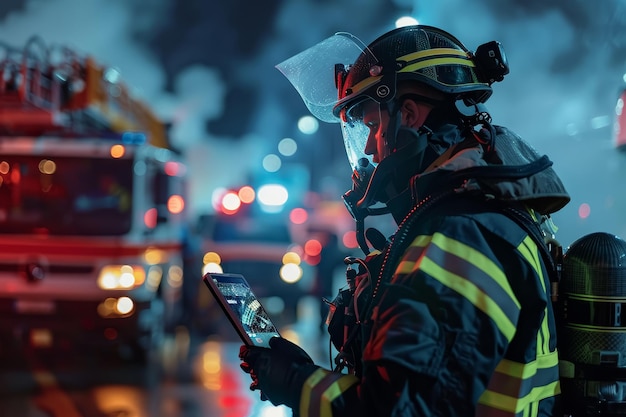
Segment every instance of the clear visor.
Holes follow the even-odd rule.
[[[374,166],[388,154],[384,140],[385,131],[387,126],[383,117],[379,103],[369,98],[366,98],[354,104],[343,109],[340,114],[341,118],[342,133],[347,156],[350,164],[353,170],[358,169],[360,159],[365,158],[369,160]]]
[[[352,34],[344,32],[339,32],[310,48],[280,63],[275,67],[292,83],[310,112],[321,121],[334,123],[341,122],[332,112],[338,100],[338,94],[335,77],[335,68],[338,63],[348,67],[353,64],[364,51],[371,53],[365,44]]]

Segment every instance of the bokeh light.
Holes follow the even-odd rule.
[[[584,203],[580,205],[578,210],[578,214],[581,219],[585,219],[589,217],[590,215],[591,209],[589,204],[585,203]]]
[[[225,210],[230,211],[234,211],[238,210],[241,205],[241,201],[238,196],[237,193],[233,192],[227,192],[222,198],[222,206]]]
[[[280,157],[274,154],[267,154],[263,159],[263,160],[262,164],[264,169],[269,172],[275,172],[279,170],[282,164]]]
[[[410,16],[402,16],[396,20],[395,25],[396,28],[413,25],[419,24],[418,20]]]
[[[302,208],[294,208],[290,213],[289,217],[291,222],[294,224],[303,224],[307,221],[308,217],[308,214],[306,210]]]
[[[287,189],[283,186],[278,184],[268,184],[259,188],[258,193],[258,198],[261,203],[268,206],[282,206],[287,202],[288,198],[288,193]]]
[[[322,250],[322,245],[320,241],[316,239],[310,239],[305,243],[304,248],[306,254],[314,257],[320,255],[320,254]]]
[[[298,121],[298,128],[303,134],[311,135],[317,132],[319,128],[319,122],[315,117],[311,116],[302,116]]]
[[[291,138],[285,138],[280,141],[278,145],[278,149],[281,154],[285,156],[291,156],[295,154],[298,148],[297,144],[295,140]]]
[[[256,196],[255,192],[253,188],[249,186],[244,186],[240,188],[238,192],[238,196],[242,203],[249,204],[253,202]]]

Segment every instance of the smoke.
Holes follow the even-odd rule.
[[[84,1],[70,0],[30,0],[25,3],[25,9],[10,12],[0,24],[0,38],[4,42],[20,48],[33,35],[39,35],[47,45],[57,44],[69,46],[84,54],[91,55],[103,64],[118,68],[127,84],[132,88],[134,93],[143,98],[154,97],[162,90],[164,79],[162,70],[155,63],[154,58],[147,49],[129,39],[129,31],[132,25],[132,17],[124,3],[119,1],[95,0]]]

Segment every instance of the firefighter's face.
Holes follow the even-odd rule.
[[[390,116],[385,107],[381,107],[380,103],[370,99],[366,99],[341,111],[342,125],[342,132],[348,158],[353,169],[357,169],[359,159],[365,157],[375,165],[379,163],[396,150],[389,147],[389,142],[395,142],[387,137],[390,120]],[[409,99],[403,100],[399,110],[401,118],[399,125],[416,129],[422,126],[430,110],[431,106]]]
[[[390,152],[386,138],[387,127],[389,123],[389,115],[385,112],[381,111],[377,102],[369,101],[363,105],[363,118],[362,122],[367,129],[368,135],[365,147],[365,155],[371,155],[373,163],[380,163],[384,158],[388,156]]]
[[[364,137],[359,140],[364,142],[363,153],[369,156],[374,164],[379,163],[396,150],[389,147],[388,129],[390,118],[389,113],[376,102],[372,100],[367,100],[351,108],[351,113],[348,115],[352,125],[360,125],[360,128],[348,130],[344,130],[344,139],[346,131],[351,135],[355,136],[359,134]],[[407,99],[403,101],[399,110],[400,114],[400,122],[401,126],[417,129],[422,126],[429,112],[431,107],[426,104]],[[351,142],[358,142],[356,139]]]

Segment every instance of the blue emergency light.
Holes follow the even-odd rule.
[[[123,144],[132,145],[141,145],[147,143],[147,137],[145,133],[141,132],[129,132],[123,132],[121,139]]]

